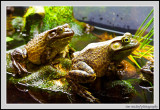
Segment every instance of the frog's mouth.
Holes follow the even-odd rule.
[[[139,45],[139,43],[136,44],[125,48],[124,48],[117,50],[113,52],[115,54],[111,54],[111,59],[118,62],[119,61],[121,61],[133,52]]]
[[[66,31],[59,35],[54,38],[62,39],[60,38],[65,38],[73,36],[74,34],[73,30],[70,29],[70,31]]]
[[[130,44],[126,47],[122,48],[118,50],[115,50],[113,55],[112,53],[112,56],[111,56],[113,60],[118,61],[120,61],[129,55],[139,46],[139,42],[135,41],[137,42],[134,41],[133,45],[132,43]],[[114,59],[113,57],[114,55]]]
[[[69,28],[65,28],[65,30],[61,35],[60,33],[60,37],[64,37],[73,36],[74,35],[74,31],[73,30]]]
[[[129,46],[130,47],[124,48],[120,51],[132,50],[135,50],[137,47],[138,49],[139,43],[138,41],[137,44]]]

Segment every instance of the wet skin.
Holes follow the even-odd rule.
[[[116,70],[117,65],[133,51],[139,46],[139,42],[137,40],[133,39],[131,34],[130,33],[126,33],[122,36],[116,37],[110,40],[102,42],[95,43],[91,43],[84,48],[83,50],[73,53],[74,58],[72,60],[72,69],[73,70],[69,71],[67,78],[80,83],[84,83],[93,82],[96,78],[97,77],[109,76],[114,75],[113,72],[110,73],[110,74],[106,71],[117,71]]]
[[[17,69],[17,71],[19,74],[24,73],[29,73],[25,67],[27,65],[23,63],[26,62],[30,62],[37,65],[45,64],[52,61],[56,56],[58,54],[65,49],[66,46],[68,45],[72,38],[74,34],[73,30],[72,30],[68,24],[65,24],[61,26],[58,26],[50,30],[48,30],[40,34],[39,34],[32,39],[32,40],[27,43],[23,49],[15,49],[11,54],[11,58],[13,67]]]

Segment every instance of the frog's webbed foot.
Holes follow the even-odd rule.
[[[19,74],[20,74],[23,72],[21,71],[26,72],[28,71],[24,68],[18,63],[14,60],[12,60],[12,65],[15,66],[13,67],[17,69]]]
[[[74,70],[69,71],[68,76],[69,78],[70,76],[70,79],[74,80],[80,83],[85,83],[92,82],[96,79],[96,75],[93,69],[88,65],[84,62],[83,61],[79,61],[79,62],[73,65],[72,68]]]
[[[67,79],[67,80],[71,86],[72,87],[72,91],[76,94],[77,94],[82,97],[86,99],[87,102],[94,103],[100,103],[99,99],[95,98],[90,92],[86,90],[86,88],[77,83],[76,83],[69,79]]]
[[[78,93],[79,95],[87,99],[87,101],[91,102],[92,103],[100,103],[99,99],[95,98],[90,92],[86,90],[81,87],[80,86],[81,89]]]
[[[11,53],[11,58],[13,67],[17,70],[18,74],[21,75],[22,73],[25,74],[31,74],[31,73],[27,71],[25,67],[24,67],[18,62],[21,61],[27,56],[23,53],[22,54],[22,50],[21,49],[17,49],[15,50]]]

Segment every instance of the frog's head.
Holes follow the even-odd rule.
[[[58,26],[48,31],[47,35],[47,39],[45,39],[49,41],[47,42],[52,45],[57,45],[57,47],[60,43],[61,46],[68,44],[71,40],[74,34],[74,31],[70,28],[69,24],[63,24],[65,25]]]
[[[129,32],[126,33],[122,36],[117,37],[113,38],[111,42],[109,47],[110,47],[109,49],[111,53],[110,56],[111,54],[111,59],[114,61],[120,61],[127,57],[127,56],[131,54],[131,52],[132,52],[139,46],[139,42],[135,39],[133,39],[131,33],[127,33]]]

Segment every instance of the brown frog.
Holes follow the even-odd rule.
[[[84,48],[83,50],[73,53],[74,58],[72,60],[72,69],[67,75],[67,79],[73,84],[78,91],[78,88],[76,87],[77,83],[87,83],[92,82],[97,78],[95,77],[99,77],[108,76],[106,77],[114,76],[116,72],[109,72],[108,74],[108,71],[116,71],[116,69],[117,65],[133,51],[139,46],[139,42],[137,40],[133,39],[131,34],[127,32],[122,36],[116,37],[110,40],[101,42],[93,43],[91,43]],[[79,93],[77,93],[83,97],[88,98],[88,100],[94,101],[93,97],[85,92],[84,94],[82,90],[81,92],[79,87]]]
[[[92,43],[86,46],[83,50],[73,53],[74,59],[73,57],[72,62],[73,64],[72,69],[69,73],[69,76],[78,81],[83,83],[92,81],[97,77],[101,77],[105,75],[109,76],[109,75],[105,73],[110,70],[114,70],[119,63],[125,58],[129,55],[130,55],[132,51],[136,49],[139,45],[139,43],[137,40],[133,39],[131,34],[130,33],[126,33],[122,36],[116,37],[110,40],[102,42],[94,43]]]
[[[153,82],[154,73],[153,75],[154,72],[154,62],[148,61],[147,61],[145,66],[143,66],[140,70],[145,78],[147,80],[151,82],[152,84]]]
[[[15,49],[11,54],[12,65],[17,69],[19,74],[24,73],[29,73],[26,68],[24,62],[26,62],[27,61],[37,65],[45,64],[53,60],[56,56],[58,54],[68,45],[72,38],[74,34],[73,30],[72,30],[68,24],[63,24],[65,25],[58,26],[50,30],[48,30],[36,36],[30,41],[25,45],[23,49]]]

